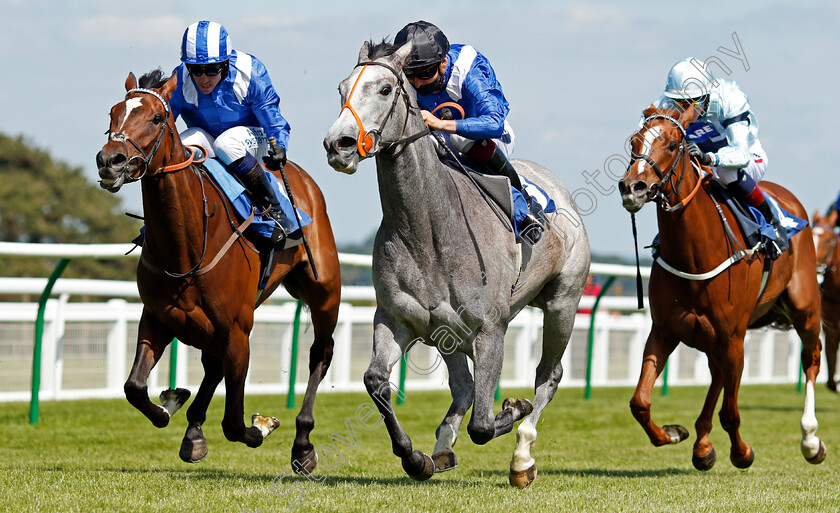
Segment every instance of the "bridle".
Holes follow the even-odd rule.
[[[650,165],[660,180],[649,186],[648,196],[651,201],[655,201],[665,211],[672,212],[684,207],[694,196],[703,182],[703,175],[698,165],[692,159],[690,162],[700,176],[694,190],[682,201],[675,205],[671,205],[669,199],[662,191],[664,184],[668,182],[672,191],[670,197],[678,193],[685,174],[680,175],[679,179],[674,183],[675,172],[677,165],[682,159],[687,150],[686,140],[687,136],[685,129],[678,120],[665,114],[654,114],[644,119],[642,124],[644,128],[652,119],[663,119],[673,124],[680,132],[679,150],[670,168],[664,173],[656,161],[647,154],[642,154],[631,152],[631,157],[628,169],[638,160],[642,160]]]
[[[401,133],[405,133],[409,117],[416,108],[412,108],[403,80],[403,75],[391,66],[383,62],[370,60],[366,62],[358,64],[354,67],[362,67],[339,114],[346,109],[351,112],[359,128],[359,134],[357,138],[357,152],[362,159],[374,156],[384,150],[388,150],[398,145],[411,143],[429,134],[430,130],[426,128],[412,135],[392,141],[383,141],[381,137],[382,130],[395,111],[398,100],[401,96],[406,106],[406,115]],[[381,66],[392,72],[398,81],[398,89],[395,93],[391,106],[377,129],[366,130],[360,117],[350,102],[362,75],[369,65]]]
[[[150,152],[147,155],[138,144],[124,132],[118,132],[114,133],[109,130],[106,133],[109,140],[121,143],[125,149],[124,154],[128,154],[126,141],[132,145],[140,154],[129,157],[119,172],[123,175],[133,160],[138,159],[142,160],[142,165],[140,173],[136,176],[128,175],[123,183],[131,183],[139,180],[145,176],[148,171],[151,162],[160,147],[164,133],[168,127],[171,136],[174,132],[167,122],[170,114],[170,108],[167,101],[157,92],[146,88],[133,88],[126,92],[125,100],[127,100],[132,93],[143,93],[152,95],[156,98],[163,104],[166,115],[162,123],[155,142]],[[168,161],[173,160],[174,144],[170,154]],[[174,170],[176,169],[169,169],[164,165],[161,171]]]
[[[155,272],[176,279],[202,275],[214,268],[236,239],[241,237],[245,244],[256,253],[259,252],[243,237],[243,232],[253,220],[256,212],[253,208],[251,216],[237,227],[226,202],[222,201],[233,232],[231,236],[213,260],[206,267],[201,267],[206,254],[209,235],[209,219],[216,211],[209,212],[207,196],[205,190],[203,166],[193,166],[206,160],[207,151],[203,152],[205,156],[202,160],[195,160],[195,150],[190,146],[184,148],[191,154],[182,162],[168,166],[164,164],[173,160],[175,144],[172,144],[169,159],[154,173],[149,176],[154,177],[162,174],[190,168],[199,180],[203,203],[203,238],[201,254],[196,264],[188,271],[181,273],[169,271],[157,264],[149,248],[145,245],[140,259],[142,263]],[[166,116],[151,151],[147,155],[141,147],[124,132],[113,133],[108,131],[109,140],[121,142],[127,152],[126,140],[133,145],[142,156],[136,155],[129,158],[121,170],[123,174],[132,160],[142,158],[143,166],[142,171],[136,176],[129,175],[124,183],[131,183],[139,180],[145,176],[154,157],[159,149],[167,126],[174,143],[174,132],[169,125],[170,108],[167,101],[157,92],[146,88],[134,88],[127,91],[126,100],[133,93],[143,93],[152,95],[163,104]],[[214,180],[210,179],[210,183],[217,191],[220,197],[225,197],[224,193]]]

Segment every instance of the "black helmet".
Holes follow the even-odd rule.
[[[412,51],[408,58],[405,68],[410,69],[427,68],[443,61],[449,49],[449,41],[440,29],[431,23],[422,20],[417,22],[408,24],[397,33],[394,40],[394,44],[400,46],[408,41],[412,42],[414,46]]]

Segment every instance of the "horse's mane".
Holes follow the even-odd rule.
[[[141,76],[138,82],[138,87],[147,89],[160,88],[169,80],[170,76],[166,76],[160,68],[157,68]]]
[[[383,39],[381,42],[377,43],[372,40],[369,40],[370,49],[369,52],[369,58],[374,61],[377,58],[387,56],[392,54],[403,45],[396,45]]]
[[[690,106],[691,111],[684,109],[674,102],[665,102],[658,108],[653,105],[653,104],[643,111],[643,118],[647,118],[654,114],[666,115],[683,122],[683,116],[685,116],[693,114],[693,110]]]

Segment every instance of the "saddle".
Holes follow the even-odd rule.
[[[278,187],[281,192],[280,198],[283,212],[293,220],[296,227],[279,245],[272,236],[275,232],[273,219],[264,219],[254,210],[253,219],[243,233],[247,241],[258,252],[261,263],[259,289],[264,289],[274,265],[274,255],[277,250],[281,251],[300,245],[303,241],[302,227],[311,223],[312,219],[303,211],[296,209],[301,223],[298,223],[290,201],[286,195],[285,190],[273,174],[269,173],[272,186]],[[207,159],[201,164],[228,199],[233,207],[235,217],[238,222],[242,223],[252,216],[252,210],[256,208],[246,189],[234,174],[228,171],[222,163],[216,159]],[[145,225],[137,237],[131,241],[136,246],[143,246]]]

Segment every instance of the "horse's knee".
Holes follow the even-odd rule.
[[[650,400],[644,401],[635,396],[631,398],[629,406],[633,415],[637,420],[641,422],[646,421],[650,419],[650,409],[651,405]]]
[[[468,426],[468,432],[472,441],[477,445],[482,445],[487,443],[494,438],[495,430],[495,425],[492,418],[489,418],[490,422],[484,422],[480,421],[475,417],[472,418]]]

